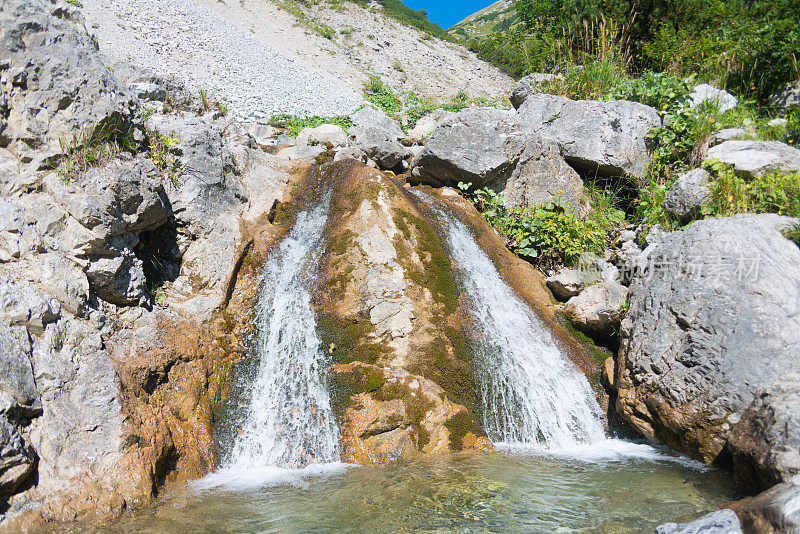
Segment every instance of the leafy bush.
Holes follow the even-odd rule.
[[[639,78],[626,79],[612,88],[609,94],[610,99],[621,99],[639,102],[663,111],[680,108],[685,106],[692,91],[692,79],[684,79],[663,73],[645,72]]]
[[[588,214],[584,219],[580,219],[560,205],[549,203],[539,206],[529,206],[522,208],[509,208],[505,206],[503,196],[487,188],[472,190],[470,184],[460,183],[459,187],[471,197],[488,222],[509,239],[509,248],[517,254],[536,261],[540,266],[573,265],[584,252],[602,253],[608,244],[609,236],[620,224],[625,214],[615,209],[603,209],[599,207]]]

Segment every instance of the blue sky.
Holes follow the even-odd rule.
[[[402,0],[405,4],[413,9],[418,10],[423,9],[427,11],[429,19],[446,29],[450,27],[475,12],[493,3],[496,0]]]

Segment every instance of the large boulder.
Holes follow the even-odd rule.
[[[81,142],[93,137],[114,136],[127,134],[138,108],[137,100],[126,90],[101,62],[99,54],[83,26],[83,20],[79,10],[65,3],[42,0],[6,0],[0,6],[0,84],[4,88],[0,94],[0,146],[22,161],[44,161],[47,156],[62,152],[62,142]]]
[[[516,165],[525,147],[525,138],[517,129],[514,112],[492,108],[474,108],[464,109],[452,117],[442,122],[427,142],[424,149],[412,160],[410,174],[411,181],[439,187],[446,185],[457,186],[459,182],[472,183],[476,188],[506,180]]]
[[[587,209],[587,199],[580,176],[564,161],[555,142],[520,128],[513,111],[476,107],[465,109],[442,122],[421,151],[411,162],[410,181],[439,187],[446,186],[457,187],[460,182],[470,183],[475,187],[488,186],[502,193],[506,204],[512,207],[553,202],[563,205],[567,210],[580,214]]]
[[[643,104],[626,101],[599,102],[595,101],[577,101],[562,97],[544,94],[532,94],[519,109],[519,121],[522,127],[556,141],[566,161],[581,172],[594,174],[643,176],[651,158],[646,143],[646,135],[653,128],[661,125],[661,118],[656,110]]]
[[[362,150],[383,169],[392,169],[398,166],[408,155],[408,149],[401,144],[399,140],[405,138],[405,134],[397,122],[392,119],[383,111],[367,106],[355,113],[352,117],[353,124],[349,131],[355,145]]]
[[[685,223],[699,214],[702,206],[712,198],[712,191],[710,186],[709,173],[703,169],[696,169],[680,175],[674,184],[667,193],[664,204],[666,211],[676,217],[680,222]]]
[[[744,412],[740,421],[733,429],[728,439],[728,445],[733,456],[734,469],[737,479],[742,486],[754,490],[764,490],[775,484],[788,481],[795,475],[800,475],[800,374],[795,373],[783,376],[772,382],[757,392],[755,399]]]
[[[564,161],[555,142],[545,139],[538,140],[531,135],[511,175],[502,190],[506,204],[511,207],[555,203],[560,205],[570,212],[580,216],[586,213],[589,207],[589,199],[584,187],[583,181],[578,173]]]
[[[711,462],[718,457],[730,432],[761,387],[791,371],[800,371],[800,286],[800,249],[780,232],[795,220],[775,215],[750,215],[727,218],[709,219],[693,223],[687,230],[669,233],[649,251],[647,269],[636,274],[632,284],[629,314],[622,323],[621,344],[615,373],[619,396],[615,408],[628,422],[651,440],[664,442],[696,458]]]
[[[720,144],[709,149],[707,155],[707,159],[715,159],[732,166],[735,172],[746,178],[751,179],[762,175],[768,172],[779,170],[787,172],[795,172],[800,171],[800,150],[783,143],[774,141],[742,141],[732,140]]]
[[[702,84],[695,87],[689,98],[689,104],[692,109],[702,104],[707,103],[717,107],[723,113],[738,106],[738,101],[734,96],[727,92],[716,88],[708,84]]]

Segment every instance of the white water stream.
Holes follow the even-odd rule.
[[[330,201],[329,196],[310,210],[299,214],[294,228],[265,263],[261,284],[261,293],[257,307],[257,331],[254,350],[260,363],[248,396],[249,404],[243,427],[223,466],[223,470],[240,471],[267,468],[300,469],[315,464],[325,464],[339,461],[337,426],[333,416],[325,377],[326,359],[316,332],[316,323],[311,301],[311,287],[323,252],[322,235],[327,218]]]
[[[582,445],[605,442],[600,408],[586,378],[562,352],[543,323],[503,280],[489,257],[477,243],[467,226],[440,207],[434,206],[440,220],[444,222],[449,247],[464,294],[469,297],[470,311],[480,331],[474,347],[476,353],[475,376],[482,402],[484,427],[492,441],[510,445],[535,446],[554,451],[572,449]],[[418,197],[432,204],[425,196]]]

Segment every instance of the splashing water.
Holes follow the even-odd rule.
[[[316,325],[309,286],[318,268],[323,249],[320,245],[330,202],[330,195],[309,211],[299,214],[295,226],[265,264],[261,282],[261,292],[256,315],[257,331],[254,350],[259,362],[255,380],[249,391],[249,403],[241,432],[223,466],[223,470],[239,471],[269,468],[300,469],[312,465],[339,461],[337,426],[333,417],[325,377],[325,356],[316,333]]]
[[[479,338],[474,344],[476,355],[475,375],[482,402],[484,427],[492,441],[510,444],[524,444],[553,450],[569,448],[602,441],[605,437],[601,421],[601,411],[586,378],[560,350],[542,322],[502,279],[491,260],[478,244],[465,224],[435,205],[434,209],[444,224],[446,236],[464,293],[470,297],[470,312],[480,329]],[[417,194],[421,198],[430,203],[427,198]]]

